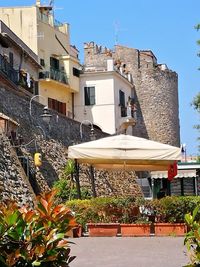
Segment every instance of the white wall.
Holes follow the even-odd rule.
[[[38,52],[38,47],[37,45],[38,41],[36,19],[36,7],[32,6],[33,7],[18,7],[14,8],[10,7],[6,8],[0,8],[0,18],[13,32],[37,54]]]
[[[122,77],[118,76],[114,79],[114,97],[116,105],[115,106],[115,124],[117,129],[119,130],[120,128],[120,126],[125,119],[124,117],[121,117],[121,108],[119,105],[119,90],[123,91],[125,95],[125,105],[127,105],[128,97],[133,97],[132,87],[133,86],[129,84],[131,83],[127,83]],[[133,135],[132,134],[132,127],[129,126],[127,130],[127,134]]]
[[[112,134],[116,133],[120,125],[121,117],[120,109],[119,104],[119,91],[120,89],[125,92],[126,100],[131,94],[131,85],[127,82],[115,72],[102,72],[100,73],[94,72],[90,73],[87,73],[80,76],[80,93],[75,95],[75,120],[81,121],[85,120],[89,120],[94,124],[100,127],[102,131]],[[96,103],[92,106],[84,106],[84,86],[94,86],[95,88]]]
[[[109,132],[115,132],[115,124],[113,123],[114,119],[114,102],[113,93],[114,95],[113,86],[113,81],[112,76],[91,74],[90,77],[86,75],[81,75],[80,80],[80,93],[75,95],[75,120],[82,121],[86,119],[89,120],[102,129],[102,131]],[[84,86],[94,86],[95,90],[96,102],[94,106],[84,106]]]

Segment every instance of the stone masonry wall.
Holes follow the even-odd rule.
[[[14,197],[19,203],[30,202],[30,199],[34,200],[33,189],[42,192],[50,189],[55,181],[60,177],[67,162],[67,147],[75,143],[80,143],[80,123],[57,113],[51,110],[52,118],[49,126],[43,123],[41,117],[43,106],[33,100],[31,107],[32,116],[29,115],[30,98],[15,89],[11,89],[8,85],[1,82],[0,87],[0,111],[18,122],[20,126],[18,130],[18,136],[22,136],[20,146],[17,148],[24,157],[29,159],[28,162],[31,173],[31,182],[34,182],[31,189],[28,179],[24,176],[24,172],[20,163],[16,164],[6,161],[6,157],[12,153],[9,151],[10,141],[6,144],[7,150],[2,150],[2,164],[0,168],[0,189],[6,197],[10,197],[13,190]],[[141,190],[136,182],[133,174],[126,179],[122,179],[122,174],[116,181],[116,175],[110,174],[111,176],[95,173],[96,187],[97,194],[102,196],[107,195],[116,195],[117,191],[120,195],[127,194],[141,195]],[[80,174],[80,184],[86,186],[91,190],[91,185],[90,178],[87,172]],[[42,166],[35,168],[33,158],[34,152],[38,152],[42,154],[43,162]],[[90,137],[90,127],[82,124],[83,141],[89,141]],[[95,129],[97,139],[108,135]],[[15,175],[6,172],[7,165]],[[42,136],[44,131],[46,135],[46,141]],[[27,181],[26,185],[22,185],[22,181]],[[4,142],[0,140],[0,146]],[[42,127],[43,131],[37,126]],[[123,180],[123,186],[120,185]],[[15,178],[15,183],[12,182]]]
[[[140,105],[144,119],[144,123],[147,129],[149,139],[155,140],[164,143],[179,147],[180,146],[179,123],[179,119],[178,115],[179,111],[178,104],[178,93],[177,89],[178,77],[176,73],[168,70],[163,71],[159,69],[155,69],[149,70],[147,69],[141,73],[141,83],[138,91],[137,92],[138,99],[140,100]]]
[[[22,205],[27,203],[32,204],[35,199],[34,193],[28,180],[22,168],[18,158],[15,149],[11,145],[9,140],[4,134],[0,134],[0,190],[1,200],[5,200],[12,199],[18,202]]]

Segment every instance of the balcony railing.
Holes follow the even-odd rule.
[[[18,71],[14,69],[10,63],[9,63],[5,57],[0,54],[0,70],[6,75],[8,79],[12,81],[13,83],[18,84]]]
[[[66,84],[68,84],[68,79],[66,73],[62,71],[53,69],[53,67],[52,69],[51,67],[49,71],[43,71],[39,73],[39,79],[50,79]]]
[[[63,26],[63,23],[55,19],[54,20],[52,15],[48,15],[40,12],[38,14],[38,19],[43,22],[47,24],[51,25],[51,26],[56,28],[59,29],[59,27]]]
[[[54,20],[54,27],[58,28],[63,26],[63,23],[55,19]]]
[[[38,14],[38,19],[45,23],[50,24],[52,27],[53,25],[52,26],[51,23],[50,16],[40,12]]]

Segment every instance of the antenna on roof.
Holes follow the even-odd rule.
[[[36,6],[41,6],[41,1],[40,0],[36,0]]]
[[[115,45],[119,44],[118,43],[118,39],[119,29],[119,24],[116,20],[114,23],[114,27],[115,39]]]
[[[49,2],[49,6],[52,6],[53,8],[54,4],[54,0],[50,0]]]
[[[119,21],[114,21],[114,25],[115,39],[115,45],[117,45],[119,41],[119,32],[122,31],[127,31],[127,29],[122,29],[120,26],[120,25]]]

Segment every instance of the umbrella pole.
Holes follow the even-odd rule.
[[[75,161],[75,174],[76,186],[78,197],[78,199],[81,199],[81,192],[80,187],[79,172],[79,165],[76,159]]]
[[[94,169],[92,165],[90,165],[90,174],[91,182],[92,190],[92,194],[94,198],[97,197],[96,191],[95,188],[95,180],[94,173]]]

